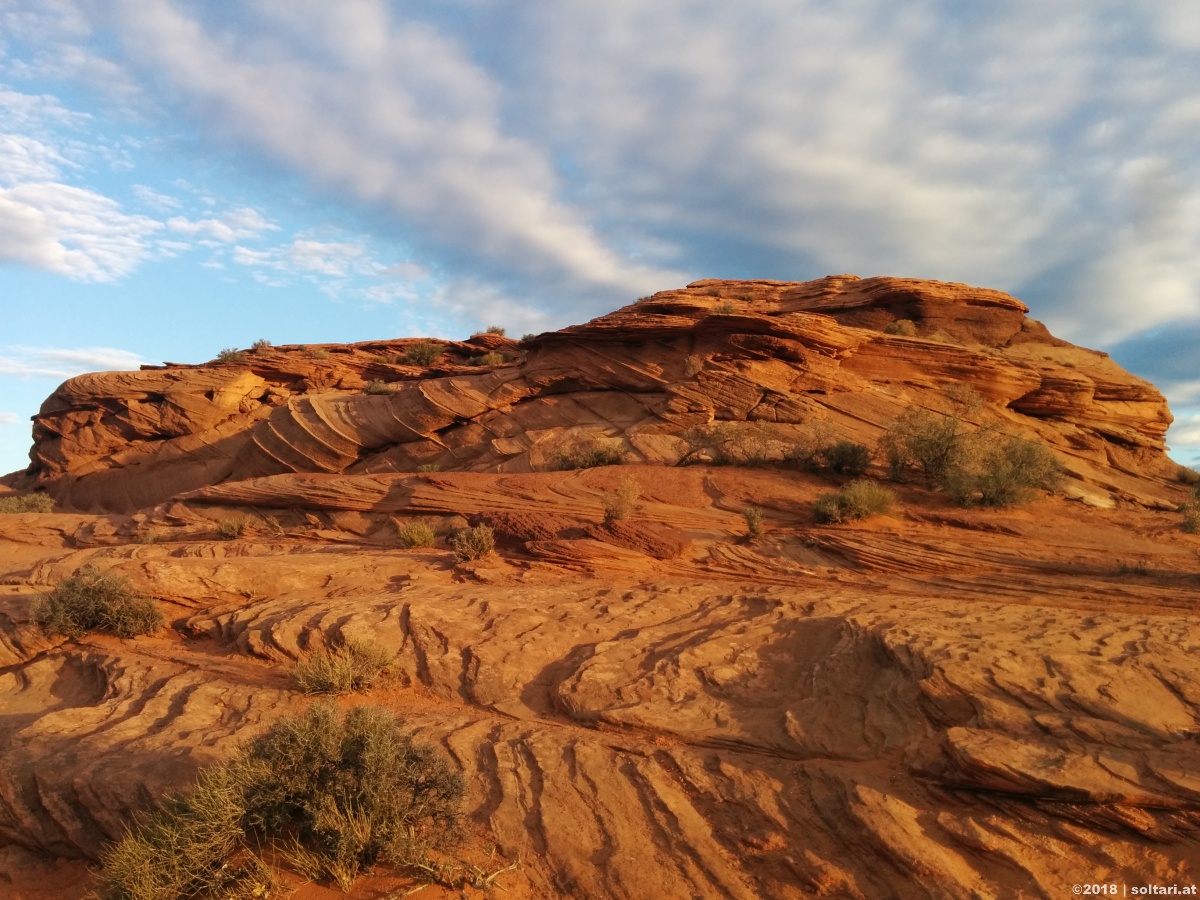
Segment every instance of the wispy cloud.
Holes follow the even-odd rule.
[[[267,232],[280,230],[280,226],[264,218],[260,212],[248,207],[240,207],[230,210],[218,218],[207,218],[193,220],[180,216],[170,218],[166,224],[170,231],[195,237],[226,243],[256,238]]]
[[[14,413],[6,412],[0,412],[0,426],[16,424],[21,421],[21,417]]]
[[[0,355],[0,375],[28,378],[38,377],[67,378],[87,372],[129,370],[137,369],[143,361],[139,355],[122,349],[101,347],[87,348],[66,348],[7,346]]]

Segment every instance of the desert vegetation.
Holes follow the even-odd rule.
[[[641,495],[642,488],[639,482],[635,479],[627,477],[620,480],[615,491],[604,494],[602,499],[606,523],[627,518],[632,514]]]
[[[915,336],[918,333],[914,321],[907,319],[899,319],[890,323],[884,328],[884,332],[888,334],[909,337]]]
[[[1200,480],[1191,483],[1193,488],[1190,497],[1180,506],[1179,511],[1184,515],[1180,525],[1181,529],[1186,533],[1193,534],[1200,534]]]
[[[53,499],[48,495],[43,493],[29,493],[16,495],[0,497],[0,514],[32,512],[39,513],[53,512],[54,506]]]
[[[750,506],[742,512],[747,526],[747,536],[752,540],[758,539],[762,534],[763,513],[760,507]]]
[[[679,461],[679,466],[694,463],[705,456],[712,465],[763,465],[770,460],[770,442],[772,435],[770,427],[763,423],[739,423],[719,421],[707,425],[695,426],[684,431],[680,436],[689,447]]]
[[[216,536],[222,540],[233,540],[244,535],[246,524],[242,518],[231,517],[222,519],[217,523],[216,530]]]
[[[392,391],[391,387],[386,382],[376,379],[367,383],[363,390],[364,393],[370,395],[390,395]]]
[[[409,345],[406,349],[402,360],[409,365],[429,366],[438,361],[443,354],[443,347],[436,342],[428,340],[422,340]]]
[[[625,453],[620,439],[592,437],[579,439],[566,443],[549,454],[548,458],[552,469],[560,471],[618,465],[624,463]]]
[[[893,491],[871,480],[857,480],[846,485],[836,493],[824,493],[813,504],[814,517],[820,524],[833,524],[859,520],[889,511],[896,499]]]
[[[506,334],[506,330],[503,326],[491,325],[486,328],[485,334],[492,334],[500,336],[504,336]]]
[[[33,610],[34,619],[46,633],[77,638],[90,631],[106,631],[124,639],[155,631],[163,625],[163,617],[154,601],[133,590],[127,579],[111,573],[104,573],[93,566],[87,565],[80,568],[35,602]]]
[[[188,897],[266,896],[275,880],[259,854],[268,852],[309,880],[330,880],[346,891],[367,867],[380,862],[450,882],[453,867],[431,863],[429,850],[449,846],[456,840],[463,786],[460,776],[429,746],[415,740],[391,712],[361,705],[341,715],[333,704],[316,704],[301,716],[281,720],[228,761],[205,769],[190,792],[173,796],[145,816],[103,857],[100,895],[106,900],[153,900]]]
[[[336,648],[322,647],[309,652],[298,659],[292,674],[301,689],[310,694],[341,694],[368,689],[374,684],[391,660],[391,656],[386,649],[374,641],[351,639]]]
[[[261,353],[271,349],[273,345],[268,339],[257,339],[251,346],[251,352],[256,353]]]
[[[463,562],[481,559],[492,553],[495,546],[494,532],[492,528],[483,524],[459,530],[451,539],[451,547],[457,559]]]
[[[227,363],[236,363],[245,362],[247,358],[247,353],[237,348],[225,348],[219,352],[216,358],[216,362]]]
[[[435,533],[433,527],[425,520],[419,519],[402,523],[397,526],[397,535],[402,547],[409,549],[433,547],[435,540]]]

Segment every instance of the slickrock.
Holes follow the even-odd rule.
[[[49,490],[61,511],[0,515],[0,845],[0,891],[37,888],[50,859],[94,861],[138,811],[309,701],[289,672],[309,650],[369,638],[393,656],[384,686],[339,700],[387,705],[466,777],[468,835],[486,849],[508,895],[532,898],[1057,898],[1079,883],[1192,884],[1200,880],[1200,538],[1179,531],[1176,507],[1186,495],[1161,444],[1170,416],[1159,394],[1100,355],[1053,339],[1011,296],[961,285],[844,275],[809,283],[707,281],[658,294],[588,323],[517,344],[495,334],[451,344],[432,367],[397,363],[412,341],[266,350],[236,362],[85,376],[63,385],[41,411],[31,469],[6,481]],[[846,480],[781,464],[679,466],[687,426],[725,421],[752,434],[801,436],[818,421],[834,435],[870,443],[905,408],[945,409],[958,384],[984,398],[965,415],[1050,444],[1069,472],[1063,491],[1011,509],[962,508],[925,484],[897,485],[893,511],[861,522],[818,527],[811,503]],[[163,609],[168,625],[140,638],[48,636],[33,620],[36,597],[85,564],[122,575]],[[558,472],[556,454],[581,436],[619,440],[625,464]],[[476,561],[456,559],[448,535],[467,524],[492,527],[498,552]],[[420,518],[438,533],[434,547],[404,550],[399,527]],[[361,899],[415,886],[381,872],[350,896]],[[623,518],[606,515],[606,502],[632,480],[639,496]],[[56,872],[33,897],[78,897]],[[751,541],[744,512],[761,509],[764,534]],[[465,364],[493,350],[511,358],[498,366]],[[390,381],[391,395],[362,392],[375,379]],[[310,884],[297,900],[328,896]],[[460,896],[432,886],[422,896]]]
[[[946,385],[967,385],[988,401],[987,419],[1053,445],[1077,480],[1128,501],[1166,503],[1165,494],[1144,478],[1167,470],[1162,439],[1172,418],[1160,393],[1104,356],[1051,337],[1016,298],[964,285],[906,279],[835,276],[811,282],[705,281],[659,293],[588,323],[516,343],[497,335],[478,335],[468,344],[445,343],[445,354],[432,368],[398,363],[411,340],[313,348],[279,347],[248,354],[240,361],[83,376],[68,381],[48,399],[36,419],[30,469],[15,484],[48,490],[65,508],[126,513],[208,485],[280,474],[410,472],[421,466],[484,472],[525,472],[545,469],[563,444],[587,435],[619,439],[635,461],[672,464],[687,451],[676,436],[689,426],[716,422],[771,423],[786,432],[821,419],[844,437],[872,445],[892,419],[910,407],[944,408]],[[501,365],[468,366],[489,349],[509,360]],[[389,382],[391,394],[362,393],[370,379]],[[897,322],[909,323],[908,333],[886,333]]]

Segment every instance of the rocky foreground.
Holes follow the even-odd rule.
[[[368,636],[395,652],[391,683],[366,698],[395,708],[421,736],[441,746],[467,778],[473,841],[488,849],[507,893],[533,897],[1065,897],[1076,883],[1189,884],[1200,881],[1200,538],[1180,532],[1175,508],[1185,495],[1162,443],[1171,418],[1161,394],[1102,355],[1055,339],[1011,296],[961,285],[842,276],[805,283],[707,281],[655,295],[590,323],[516,342],[495,334],[449,344],[430,365],[403,362],[414,341],[266,349],[226,362],[81,376],[58,388],[37,417],[30,469],[4,479],[13,491],[46,490],[60,512],[0,515],[0,844],[0,886],[32,896],[83,896],[83,863],[95,857],[137,810],[308,701],[289,677],[290,663],[310,648]],[[905,409],[948,410],[964,384],[984,401],[958,414],[1052,447],[1067,474],[1059,491],[1012,510],[964,509],[921,482],[903,486],[891,514],[845,525],[815,525],[810,505],[839,479],[786,466],[778,450],[814,431],[872,445]],[[31,620],[32,599],[86,563],[121,573],[160,603],[171,625],[148,637],[47,638]],[[496,530],[498,553],[462,563],[446,548],[400,549],[397,528],[417,516],[446,529],[481,522]],[[763,454],[757,466],[707,464],[683,435],[717,421],[745,431]],[[549,472],[565,445],[596,437],[620,447],[625,465]],[[642,490],[633,516],[604,523],[603,497],[631,476]],[[764,536],[748,541],[744,510],[765,510]],[[244,525],[240,536],[217,536],[229,520]]]

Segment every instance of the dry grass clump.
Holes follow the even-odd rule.
[[[495,325],[487,326],[485,333],[490,334],[494,334],[500,336],[504,336],[507,330],[503,327]]]
[[[139,821],[120,842],[103,854],[100,895],[105,900],[149,900],[264,895],[274,877],[253,850],[272,850],[303,875],[314,880],[330,879],[346,891],[363,870],[379,861],[427,873],[440,871],[428,860],[428,851],[456,839],[463,789],[461,777],[429,746],[415,741],[393,714],[382,709],[359,705],[342,716],[332,704],[316,704],[299,717],[282,720],[229,761],[203,771],[191,793],[173,796]]]
[[[18,495],[0,497],[0,514],[32,512],[39,513],[53,512],[54,506],[54,501],[49,495],[42,493],[29,493]]]
[[[1176,480],[1183,484],[1191,486],[1196,486],[1200,485],[1200,472],[1187,466],[1179,465],[1176,471]]]
[[[294,679],[307,694],[340,694],[369,689],[391,661],[392,657],[385,648],[373,641],[354,639],[335,649],[321,648],[307,653],[298,659],[293,672]]]
[[[1181,523],[1181,528],[1185,533],[1194,534],[1200,533],[1200,481],[1193,483],[1192,496],[1180,506],[1179,510],[1184,517]]]
[[[917,331],[914,321],[907,319],[899,319],[890,323],[883,329],[886,334],[910,337],[917,335]]]
[[[752,540],[758,539],[762,534],[763,513],[761,509],[752,505],[742,512],[746,522],[748,537]]]
[[[409,549],[433,547],[435,540],[435,532],[432,526],[425,520],[414,520],[397,525],[397,532],[400,543],[404,548]]]
[[[245,520],[238,518],[226,518],[217,523],[216,534],[219,539],[224,540],[233,540],[243,535],[246,525]]]
[[[713,313],[719,315],[733,315],[736,311],[736,307],[734,303],[730,301],[723,301],[723,302],[714,307]]]
[[[460,561],[470,561],[484,558],[493,552],[495,545],[494,532],[491,527],[482,524],[477,526],[459,530],[451,540],[451,547]]]
[[[227,348],[220,351],[215,360],[222,363],[238,363],[245,362],[247,358],[246,352],[236,348]]]
[[[404,352],[403,361],[410,365],[420,365],[425,366],[430,365],[439,360],[443,353],[443,346],[431,340],[422,340],[409,345]]]
[[[859,520],[888,511],[895,503],[895,494],[889,489],[870,480],[859,480],[846,485],[836,493],[827,493],[820,496],[813,504],[814,515],[819,523],[832,524]]]
[[[627,477],[620,481],[615,491],[604,493],[602,500],[606,522],[628,518],[632,514],[641,495],[641,484],[635,479]]]
[[[477,357],[473,357],[467,360],[466,364],[472,366],[492,366],[504,364],[508,361],[505,355],[497,351],[492,351]]]
[[[387,383],[379,379],[375,379],[367,383],[363,390],[364,393],[370,395],[390,395],[393,391]]]
[[[588,438],[574,441],[559,448],[548,457],[554,470],[570,470],[623,464],[625,456],[622,443],[619,439],[607,438]]]
[[[126,578],[113,574],[104,574],[92,565],[85,565],[36,601],[33,610],[34,620],[49,634],[61,634],[75,639],[90,631],[103,630],[125,639],[153,632],[162,626],[164,619],[154,601],[135,592]]]
[[[271,341],[264,339],[258,339],[251,345],[251,352],[256,353],[264,352],[271,349],[273,345],[272,345]]]

